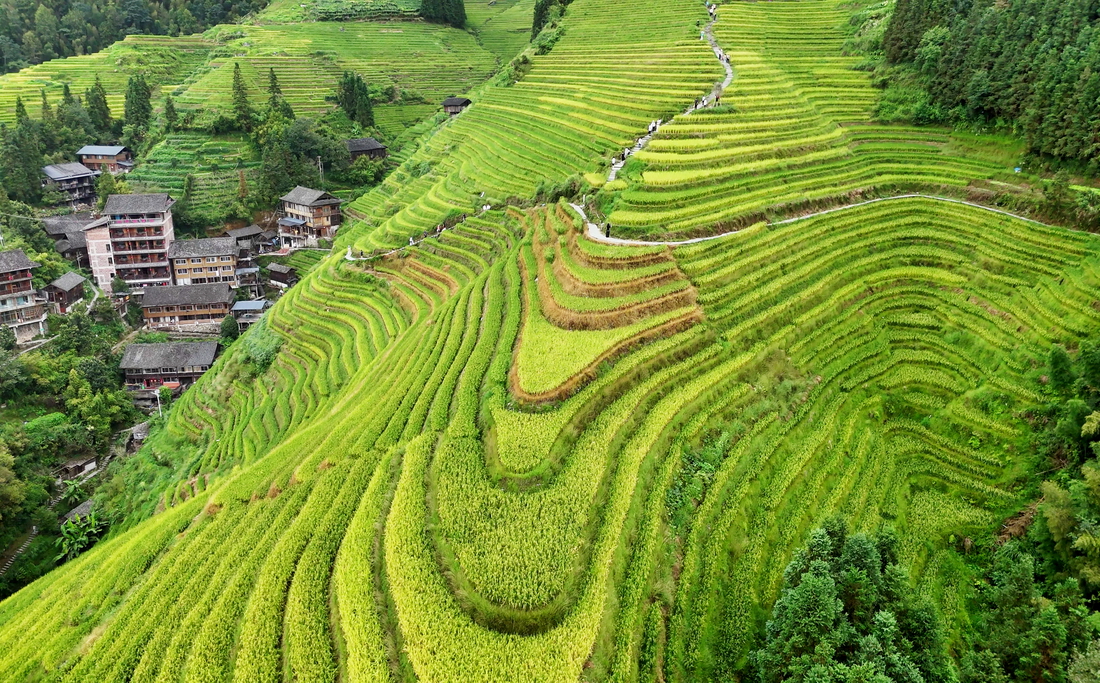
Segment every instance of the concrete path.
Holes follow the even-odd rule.
[[[874,199],[839,207],[832,208],[785,220],[769,223],[768,227],[788,224],[876,203],[905,199],[920,198],[968,206],[1047,227],[1058,227],[1003,210],[961,200],[924,194],[907,194],[897,196]],[[611,238],[605,237],[599,226],[589,221],[582,207],[576,204],[569,204],[586,222],[586,234],[592,240],[607,244],[627,246],[679,246],[715,240],[739,234],[740,230],[732,231],[709,236],[678,241],[651,241]]]
[[[707,5],[712,20],[707,23],[701,34],[701,39],[706,39],[711,46],[716,58],[720,61],[726,73],[724,80],[715,86],[710,93],[691,105],[685,110],[684,115],[689,115],[696,110],[708,107],[712,103],[718,100],[724,91],[733,81],[734,73],[731,65],[726,62],[725,55],[713,34],[713,25],[718,22],[717,5]],[[634,145],[614,157],[606,182],[611,182],[615,180],[619,172],[625,165],[629,157],[642,150],[659,130],[664,120],[657,120],[653,128],[644,136],[637,139]]]

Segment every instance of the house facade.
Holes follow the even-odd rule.
[[[352,139],[346,141],[347,148],[352,162],[361,157],[365,156],[369,158],[376,159],[386,158],[387,154],[387,147],[371,137]]]
[[[83,267],[89,265],[84,228],[94,220],[90,211],[86,211],[60,216],[43,218],[43,224],[45,231],[55,243],[55,248],[62,256],[75,262],[78,267]]]
[[[217,326],[229,314],[234,297],[227,283],[209,283],[211,284],[177,285],[144,289],[142,304],[143,317],[146,325],[155,329],[181,329],[199,326]]]
[[[62,203],[74,209],[89,206],[94,203],[96,196],[96,179],[101,175],[100,171],[91,169],[80,163],[73,163],[52,164],[41,169],[44,176],[42,183],[44,190],[48,192],[58,192],[66,198]]]
[[[231,237],[219,237],[200,239],[174,241],[168,250],[168,257],[171,262],[175,284],[180,285],[204,284],[224,282],[235,288],[239,285],[237,275],[239,251],[237,241]]]
[[[125,374],[125,387],[131,391],[154,390],[164,386],[172,388],[183,388],[191,385],[214,364],[218,348],[217,341],[198,342],[133,343],[126,348],[119,366]]]
[[[86,145],[76,152],[81,164],[93,170],[115,174],[128,172],[134,168],[133,153],[126,146]]]
[[[84,287],[85,277],[71,271],[53,281],[42,290],[46,298],[58,314],[67,314],[73,305],[84,298]]]
[[[46,332],[46,299],[34,290],[32,279],[32,270],[41,266],[30,260],[21,249],[0,252],[0,323],[12,329],[18,342],[23,343]]]
[[[171,207],[175,202],[168,194],[141,194],[137,195],[112,195],[108,198],[101,218],[84,227],[89,262],[97,285],[106,291],[111,291],[111,282],[116,277],[121,278],[131,289],[172,284],[172,273],[167,252],[175,238]]]
[[[258,322],[266,310],[272,305],[270,301],[259,299],[261,300],[243,301],[239,301],[233,304],[231,311],[238,324],[239,330],[243,332],[254,323]]]
[[[467,98],[457,97],[451,97],[446,99],[441,103],[444,111],[451,116],[456,116],[473,102]]]
[[[298,279],[297,271],[292,267],[279,263],[270,263],[267,267],[269,279],[274,284],[281,287],[290,287],[297,283]]]
[[[286,195],[280,198],[281,203],[278,222],[280,243],[286,246],[316,246],[318,239],[330,239],[334,237],[342,219],[341,206],[342,200],[324,191],[297,186]]]

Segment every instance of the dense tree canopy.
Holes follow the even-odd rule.
[[[0,71],[12,71],[51,59],[95,52],[130,34],[178,35],[195,33],[220,23],[231,23],[267,4],[265,0],[190,0],[184,3],[161,0],[95,0],[44,2],[40,0],[0,0]]]
[[[950,680],[951,670],[946,652],[944,634],[932,606],[917,598],[897,560],[897,537],[890,531],[871,537],[864,534],[848,535],[844,521],[835,518],[811,533],[807,546],[798,551],[785,570],[783,587],[767,624],[763,646],[751,655],[761,683],[788,681],[866,681],[870,682],[905,681],[910,683]]]
[[[921,72],[932,103],[926,117],[932,120],[1002,120],[1012,123],[1037,153],[1086,162],[1094,172],[1100,165],[1100,4],[1093,0],[899,0],[883,39],[884,55],[893,63],[911,64]]]

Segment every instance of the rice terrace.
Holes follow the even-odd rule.
[[[757,681],[858,682],[1100,681],[1100,161],[1100,4],[1095,0],[651,0],[278,0],[192,7],[146,0],[151,18],[114,43],[67,53],[62,9],[36,2],[14,41],[0,18],[0,54],[18,64],[0,75],[0,223],[5,241],[49,269],[87,236],[86,259],[64,266],[86,278],[86,335],[116,329],[108,344],[50,350],[70,338],[64,310],[43,318],[41,334],[0,352],[0,531],[0,567],[14,566],[0,604],[0,681],[297,682]],[[227,239],[237,277],[208,328],[152,324],[155,270],[208,258]],[[72,506],[51,473],[21,402],[63,412],[101,459]],[[38,166],[95,161],[71,156],[82,144],[133,152],[121,173],[93,169],[100,206],[57,203]],[[192,380],[131,386],[132,347],[217,343],[218,353]],[[106,278],[94,246],[96,231],[148,230],[155,197],[176,214],[174,243],[115,250]],[[96,356],[131,393],[97,433],[83,356]],[[33,252],[34,236],[73,211],[90,211],[77,236]],[[76,549],[65,540],[82,518],[62,515],[86,497],[98,523]],[[68,149],[65,107],[92,122]],[[113,2],[94,2],[91,17],[123,15]],[[228,283],[184,284],[174,269],[165,292]],[[96,128],[99,91],[115,125]],[[342,219],[308,231],[319,212]],[[5,499],[6,476],[25,487]],[[57,545],[35,554],[37,534]]]

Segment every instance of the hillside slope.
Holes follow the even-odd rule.
[[[361,219],[341,234],[338,250],[276,304],[268,323],[285,344],[266,373],[248,359],[249,332],[172,408],[161,449],[182,473],[163,510],[0,603],[0,676],[6,680],[257,681],[504,681],[657,680],[713,680],[740,667],[760,609],[773,600],[790,554],[823,516],[843,511],[860,531],[896,524],[914,580],[951,620],[968,588],[951,569],[947,537],[986,524],[1011,507],[1027,427],[1014,416],[1038,401],[1038,369],[1052,342],[1074,344],[1100,322],[1100,243],[1093,237],[961,204],[916,197],[884,201],[781,224],[760,223],[721,239],[677,247],[613,247],[586,240],[581,217],[565,203],[534,205],[534,193],[579,173],[605,172],[607,158],[708,91],[724,72],[697,31],[707,12],[696,3],[640,0],[628,12],[611,0],[574,0],[559,44],[522,75],[484,87],[472,107],[425,138],[395,174],[352,206]],[[346,261],[342,250],[400,246],[427,232],[426,238],[377,261]],[[741,9],[798,12],[805,3],[789,2]],[[705,145],[730,133],[724,127],[698,135]],[[434,235],[437,224],[466,213],[454,228]]]

